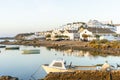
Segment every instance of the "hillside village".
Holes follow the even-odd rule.
[[[90,41],[96,39],[101,39],[99,40],[106,39],[111,41],[112,40],[120,40],[120,33],[119,31],[120,27],[119,27],[120,25],[118,24],[113,24],[112,21],[104,22],[100,22],[97,20],[89,20],[87,23],[83,22],[78,22],[68,23],[64,25],[59,28],[52,30],[40,32],[30,33],[23,33],[16,35],[15,39],[16,38],[18,40],[31,40],[35,39],[48,40],[76,40],[80,41],[78,40]]]

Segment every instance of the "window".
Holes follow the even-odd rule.
[[[60,67],[62,67],[62,63],[58,62],[57,62],[53,64],[53,66]]]

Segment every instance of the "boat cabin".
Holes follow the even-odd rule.
[[[50,67],[62,69],[67,69],[65,67],[64,60],[53,60],[53,62],[48,66]]]

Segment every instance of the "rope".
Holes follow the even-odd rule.
[[[31,75],[31,78],[34,80],[36,80],[34,76],[39,70],[41,68],[41,64],[36,71]]]

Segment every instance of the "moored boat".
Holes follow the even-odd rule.
[[[66,65],[66,62],[63,60],[53,60],[51,64],[43,64],[42,66],[44,70],[45,70],[47,74],[51,72],[72,72],[76,70],[97,70],[97,66],[76,66],[72,65],[72,63],[69,64],[71,65]]]
[[[19,50],[19,47],[7,47],[4,49],[9,50]]]
[[[0,48],[5,48],[7,46],[1,45]]]
[[[44,70],[45,70],[47,74],[51,72],[64,72],[68,71],[65,66],[64,63],[64,61],[62,60],[53,60],[53,61],[50,65],[48,64],[43,64],[42,66]]]
[[[23,54],[40,54],[40,50],[38,49],[33,49],[35,50],[31,49],[33,50],[23,50]]]

